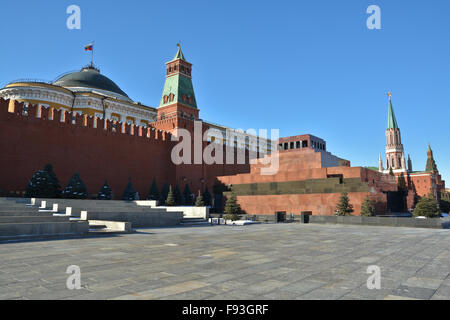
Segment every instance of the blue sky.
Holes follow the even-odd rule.
[[[427,143],[431,143],[439,169],[445,178],[450,179],[449,121],[450,117],[450,18],[450,1],[315,0],[301,1],[208,0],[96,1],[73,0],[35,1],[2,1],[0,24],[3,36],[0,53],[0,86],[19,78],[34,78],[53,80],[61,73],[78,69],[90,62],[90,55],[82,47],[95,39],[95,63],[133,99],[152,106],[158,106],[164,82],[164,64],[175,55],[177,42],[181,41],[184,54],[193,65],[193,78],[201,119],[237,128],[278,128],[282,136],[310,133],[325,139],[331,152],[352,161],[352,165],[376,166],[379,154],[384,154],[388,101],[386,94],[390,89],[406,152],[412,156],[414,170],[425,169]],[[82,30],[68,30],[66,8],[72,4],[80,5],[82,13]],[[373,4],[380,6],[382,30],[370,30],[366,27],[367,7]]]

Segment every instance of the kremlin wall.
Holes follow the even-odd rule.
[[[377,211],[383,214],[387,208],[387,192],[397,192],[397,183],[394,177],[361,167],[350,167],[349,161],[338,158],[323,150],[316,150],[310,143],[318,138],[308,135],[280,139],[280,142],[302,139],[301,148],[284,150],[265,157],[278,156],[279,170],[275,175],[261,175],[261,168],[268,165],[263,163],[265,159],[260,159],[255,163],[249,164],[249,153],[246,154],[246,164],[220,165],[174,165],[171,160],[171,150],[177,142],[171,141],[171,133],[162,130],[120,123],[89,116],[69,113],[64,111],[55,111],[31,105],[24,112],[24,104],[0,99],[0,140],[2,177],[0,181],[0,190],[4,196],[21,196],[33,173],[51,163],[62,185],[75,173],[79,172],[91,195],[99,189],[107,178],[118,200],[130,177],[136,190],[145,198],[154,177],[160,187],[165,183],[183,187],[187,182],[192,190],[203,190],[207,185],[210,191],[218,183],[223,183],[234,191],[245,213],[267,215],[279,211],[286,211],[298,214],[302,211],[310,211],[315,214],[326,215],[332,214],[341,193],[347,191],[357,213],[364,198],[369,194],[376,203]],[[224,159],[231,148],[224,146]]]
[[[380,155],[379,170],[360,167],[351,167],[350,161],[335,156],[328,152],[325,140],[309,135],[282,138],[277,141],[244,133],[242,137],[229,137],[228,130],[240,134],[232,129],[210,123],[200,119],[191,79],[192,65],[186,61],[180,47],[175,58],[166,64],[166,80],[159,108],[152,108],[134,102],[113,82],[104,76],[92,65],[49,84],[30,82],[13,83],[0,90],[0,196],[21,197],[34,173],[50,162],[63,188],[75,172],[79,173],[91,197],[95,196],[107,179],[116,199],[120,199],[129,179],[142,200],[148,195],[154,178],[160,190],[165,183],[182,188],[187,184],[194,195],[206,189],[232,191],[245,214],[271,216],[278,212],[299,215],[303,212],[310,212],[315,215],[332,215],[342,193],[347,192],[357,215],[361,212],[361,204],[367,196],[374,201],[377,213],[402,212],[412,208],[417,197],[427,195],[432,189],[437,200],[446,186],[441,178],[429,147],[427,170],[423,172],[413,172],[410,158],[407,169],[400,133],[390,100],[386,150],[387,166],[385,171]],[[217,144],[223,151],[223,163],[231,151],[235,155],[233,164],[174,164],[171,151],[179,142],[171,140],[181,128],[193,134],[198,123],[202,125],[202,135],[210,129],[216,129],[217,134],[208,134],[208,141],[201,142],[201,151],[211,144]],[[267,166],[268,161],[280,165],[274,175],[261,175],[261,170]],[[238,150],[245,151],[245,160],[241,165],[237,160]],[[224,203],[215,203],[216,208],[220,211]],[[404,190],[398,190],[404,178]],[[195,150],[195,144],[192,140],[189,145]]]
[[[187,183],[193,192],[204,190],[205,186],[213,187],[218,176],[249,172],[248,151],[246,155],[246,164],[201,165],[187,164],[176,166],[171,162],[171,151],[177,142],[171,141],[171,133],[154,128],[131,125],[84,115],[73,114],[62,110],[50,113],[50,109],[29,105],[24,113],[24,104],[0,99],[0,149],[2,153],[0,159],[1,176],[0,183],[0,193],[4,196],[22,196],[27,185],[33,174],[44,167],[47,163],[51,163],[62,185],[66,184],[75,172],[79,172],[90,194],[95,194],[102,186],[106,179],[114,192],[116,199],[120,198],[130,177],[135,189],[141,197],[146,197],[154,177],[161,188],[164,183],[174,185],[178,184],[182,189]],[[224,160],[232,147],[223,146]],[[238,152],[234,152],[236,164]]]

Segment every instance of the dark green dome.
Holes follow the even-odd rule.
[[[125,97],[129,99],[128,95],[124,92],[111,80],[105,76],[101,75],[99,70],[92,66],[89,66],[82,69],[81,71],[67,74],[57,79],[53,84],[59,86],[67,88],[76,88],[83,89],[81,88],[92,89],[96,89],[103,90],[117,94]]]

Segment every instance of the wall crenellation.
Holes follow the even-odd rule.
[[[68,125],[73,129],[81,128],[85,129],[100,130],[105,134],[120,134],[153,140],[171,141],[171,133],[163,130],[157,129],[153,127],[148,127],[107,119],[105,120],[96,116],[90,116],[85,114],[81,114],[64,110],[57,110],[45,106],[28,104],[12,100],[5,100],[0,97],[0,113],[1,117],[5,116],[9,118],[13,116],[18,119],[32,121],[45,121],[47,125],[54,125],[62,127]]]

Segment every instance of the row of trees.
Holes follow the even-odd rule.
[[[177,184],[173,190],[172,186],[166,183],[161,190],[161,193],[159,190],[155,179],[154,178],[147,200],[157,200],[161,203],[165,204],[169,206],[184,205],[191,206],[191,205],[202,206],[211,206],[212,202],[212,196],[207,186],[202,194],[199,189],[197,197],[192,193],[188,184],[185,185],[183,193]]]
[[[422,198],[418,201],[416,206],[413,212],[413,216],[417,217],[422,216],[433,218],[440,217],[441,213],[441,209],[434,197],[431,193],[427,196]],[[349,216],[354,212],[353,205],[350,203],[349,198],[347,193],[342,193],[340,199],[338,203],[335,211],[335,215],[340,216]],[[367,196],[362,204],[361,211],[361,216],[375,216],[376,212],[374,202]],[[443,211],[447,209],[442,208]]]
[[[343,193],[342,193],[338,203],[335,211],[335,215],[340,216],[347,216],[351,215],[354,211],[353,206],[350,202],[348,195],[349,194],[345,192]],[[361,208],[361,216],[374,216],[376,215],[376,211],[374,202],[367,196],[363,202]]]
[[[85,185],[81,178],[79,173],[75,173],[65,188],[61,190],[60,183],[53,170],[53,165],[47,164],[44,169],[36,172],[31,179],[26,189],[26,197],[33,198],[54,198],[77,199],[88,199],[88,193]],[[212,196],[207,187],[203,193],[199,191],[196,198],[192,193],[187,183],[182,194],[177,184],[174,190],[166,183],[160,192],[155,179],[154,179],[148,195],[146,199],[151,200],[156,200],[163,204],[174,206],[177,205],[183,205],[210,206],[212,201]],[[140,200],[138,192],[133,188],[131,177],[122,195],[122,199],[126,201]],[[97,199],[102,200],[112,200],[114,197],[113,191],[106,180],[97,195]]]

